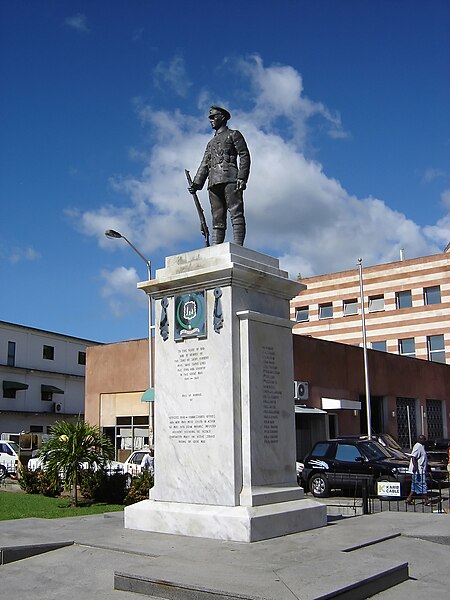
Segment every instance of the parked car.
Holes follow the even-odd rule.
[[[37,451],[34,450],[32,458],[28,459],[27,468],[30,471],[34,471],[38,469],[43,469],[43,462],[41,457],[37,455]],[[123,463],[115,461],[110,461],[106,466],[107,470],[114,471],[123,472]],[[83,469],[88,469],[88,463],[83,463]],[[98,466],[96,464],[94,464],[92,469],[97,470]]]
[[[127,474],[127,485],[130,486],[132,477],[138,475],[142,472],[142,462],[145,455],[149,454],[149,449],[144,449],[132,452],[124,462],[112,461],[108,463],[106,467],[109,472],[115,472]],[[28,461],[27,469],[33,471],[42,467],[42,460],[39,456],[35,456]],[[87,469],[87,463],[82,467]],[[96,470],[96,465],[94,465],[94,470]],[[150,469],[151,473],[154,470]]]
[[[296,469],[297,481],[300,486],[302,485],[302,476],[304,467],[304,463],[299,461],[296,461]]]
[[[19,468],[19,447],[17,443],[13,441],[0,441],[0,481],[8,476],[16,476]]]
[[[132,476],[138,475],[142,472],[143,468],[141,465],[144,458],[149,452],[148,448],[143,450],[133,451],[130,455],[125,461],[124,463],[117,463],[121,465],[124,473],[128,473]]]
[[[367,482],[370,491],[375,491],[377,481],[397,481],[401,483],[402,496],[406,492],[409,485],[410,477],[407,472],[409,462],[408,458],[396,458],[382,445],[376,441],[365,439],[350,438],[346,439],[336,439],[317,442],[310,453],[305,458],[302,476],[305,486],[316,497],[327,497],[333,488],[344,489],[361,489],[363,482]]]
[[[443,438],[425,442],[425,446],[429,461],[435,463],[445,473],[447,473],[448,458],[449,456],[448,452],[450,447],[450,438]]]
[[[446,451],[439,450],[433,451],[434,448],[441,448],[446,442],[450,442],[450,440],[437,440],[434,442],[426,442],[425,446],[427,451],[429,472],[428,475],[429,479],[439,482],[445,480],[448,476],[446,468],[447,462],[447,456]],[[373,440],[379,442],[394,457],[410,461],[409,449],[402,448],[396,440],[389,434],[379,433],[372,436]],[[366,440],[369,438],[364,435],[340,436],[339,439],[355,439]]]

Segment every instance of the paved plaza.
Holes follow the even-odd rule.
[[[232,542],[145,532],[123,529],[123,513],[51,520],[27,519],[0,522],[0,547],[2,551],[1,582],[3,598],[31,597],[35,600],[72,600],[77,597],[86,600],[128,600],[146,597],[128,590],[145,592],[147,597],[195,600],[251,599],[278,600],[310,600],[336,597],[353,599],[370,597],[392,600],[447,597],[450,581],[448,568],[450,535],[450,515],[443,513],[384,512],[378,514],[345,518],[332,517],[326,527],[254,543]],[[384,590],[375,596],[376,588]]]

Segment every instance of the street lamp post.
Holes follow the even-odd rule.
[[[153,320],[153,305],[151,296],[148,293],[148,323],[149,335],[148,339],[149,365],[149,389],[152,390],[154,386],[153,381],[153,354],[152,333],[154,329]],[[152,274],[151,261],[146,258],[124,235],[114,230],[110,229],[105,231],[105,236],[111,239],[123,239],[133,250],[146,264],[148,273],[148,279],[152,280]],[[151,410],[152,438],[152,445],[154,445],[154,401]]]
[[[363,281],[362,258],[358,258],[360,290],[361,304],[362,332],[363,336],[364,367],[365,383],[366,405],[368,438],[371,439],[371,413],[370,394],[369,377],[368,364],[367,345],[366,328],[365,319],[364,300]]]

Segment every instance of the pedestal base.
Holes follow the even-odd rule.
[[[232,541],[251,542],[268,539],[325,526],[327,522],[326,506],[309,499],[298,500],[251,507],[243,506],[232,507],[156,501],[146,500],[125,508],[125,528],[161,533],[201,537]]]

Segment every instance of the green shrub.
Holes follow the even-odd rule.
[[[39,483],[40,485],[39,490],[42,495],[49,497],[55,497],[60,495],[63,490],[63,486],[60,478],[58,474],[54,474],[49,471],[39,471]]]
[[[141,474],[134,477],[132,479],[131,485],[127,495],[126,495],[124,503],[126,505],[130,505],[143,500],[147,500],[149,497],[149,491],[151,487],[153,487],[154,482],[153,475],[148,471],[144,470]]]
[[[58,496],[61,494],[63,487],[60,479],[58,475],[51,474],[49,471],[44,471],[40,469],[33,471],[23,468],[20,472],[19,484],[22,490],[29,494],[43,494],[44,496],[53,497]]]
[[[24,467],[20,471],[19,478],[19,482],[20,488],[29,494],[36,494],[40,493],[40,470],[31,471]]]
[[[126,493],[126,475],[118,472],[114,472],[110,473],[102,468],[96,471],[88,470],[81,471],[80,484],[80,492],[85,499],[89,499],[95,502],[105,502],[115,504],[123,504]]]

